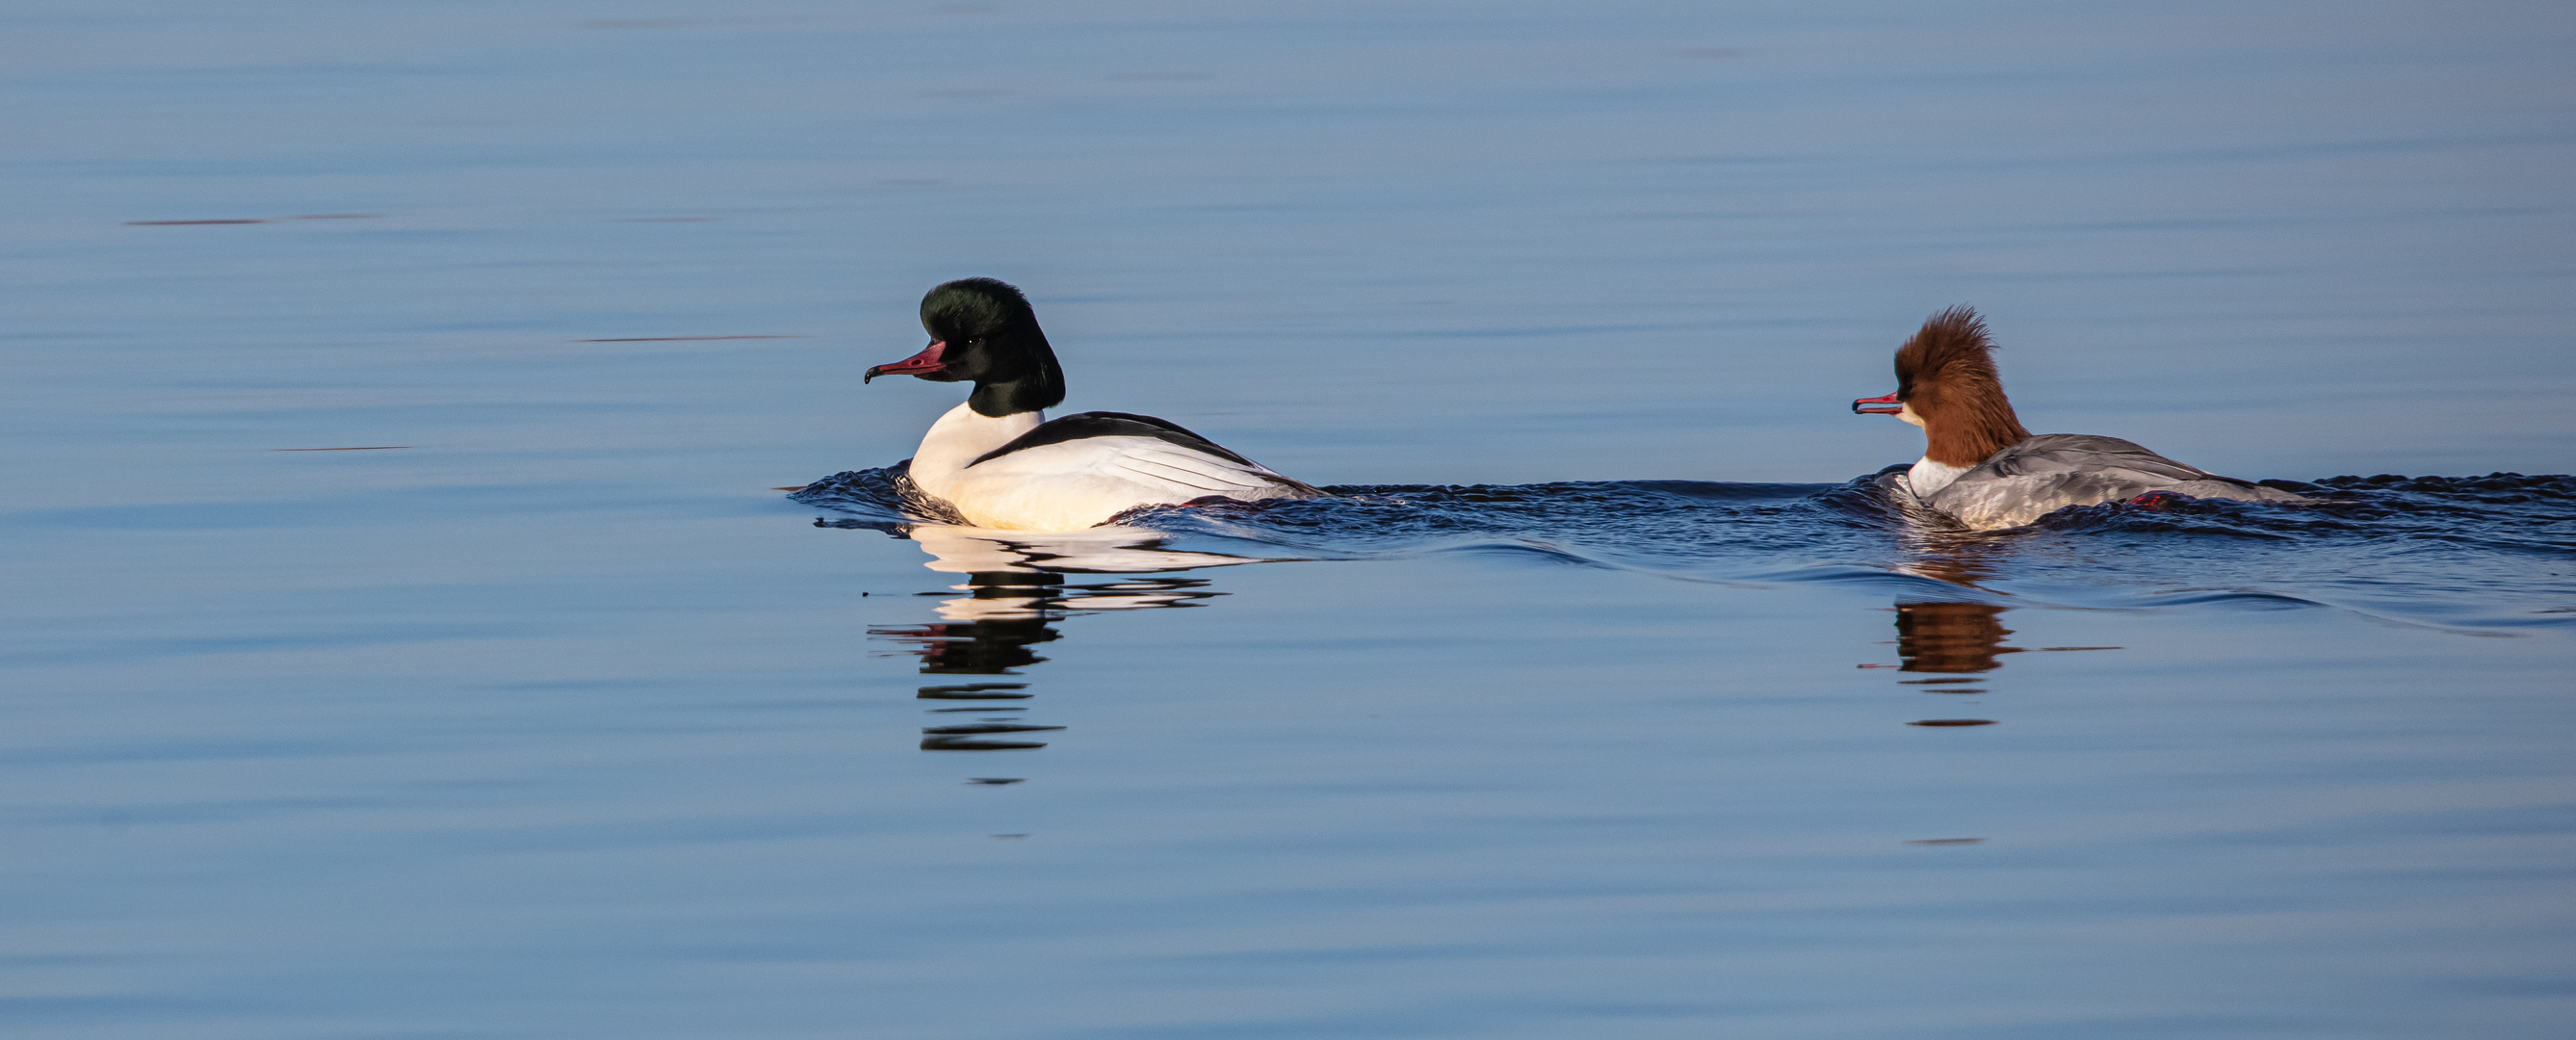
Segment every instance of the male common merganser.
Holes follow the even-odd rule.
[[[2155,492],[2259,502],[2304,502],[2312,500],[2240,479],[2215,475],[2156,454],[2132,442],[2106,436],[2059,434],[2033,436],[2022,426],[2004,392],[1989,352],[1993,349],[1983,320],[1969,307],[1955,307],[1933,315],[1895,354],[1896,393],[1853,401],[1855,414],[1890,414],[1925,430],[1926,454],[1904,474],[1903,484],[1917,501],[1977,531],[2022,526],[2060,508],[2124,500]]]
[[[911,462],[908,477],[921,492],[942,501],[969,523],[991,529],[1069,531],[1093,527],[1137,506],[1190,503],[1204,499],[1254,500],[1322,497],[1322,490],[1277,473],[1162,418],[1111,412],[1087,412],[1047,421],[1041,410],[1062,403],[1066,390],[1059,363],[1021,290],[998,280],[972,277],[935,286],[921,303],[921,321],[933,341],[914,357],[868,369],[862,381],[898,373],[938,382],[973,381],[971,397],[933,423]]]

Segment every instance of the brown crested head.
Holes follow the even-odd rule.
[[[1958,305],[1935,314],[1895,354],[1895,373],[1900,384],[1896,396],[1922,422],[1927,438],[1926,458],[1949,465],[1974,466],[2004,448],[2031,436],[2018,420],[2002,386],[1990,353],[1994,349],[1985,323],[1972,308]]]

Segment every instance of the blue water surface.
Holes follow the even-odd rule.
[[[1765,1038],[2555,1037],[2576,1012],[2576,495],[2569,423],[2576,21],[2555,4],[1179,4],[54,2],[0,9],[0,680],[0,1031],[12,1037]],[[920,348],[919,294],[968,274],[1025,286],[1068,368],[1073,408],[1155,413],[1340,495],[1312,502],[1146,511],[1094,532],[1006,536],[922,522],[885,490],[955,388],[858,376]],[[1844,405],[1891,389],[1888,353],[1929,312],[1963,302],[1990,316],[2019,412],[2034,430],[2120,435],[2217,472],[2309,489],[2313,507],[2184,502],[2069,510],[2022,531],[1966,534],[1905,514],[1871,479],[1920,452],[1919,434]]]

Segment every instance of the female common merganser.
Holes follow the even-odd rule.
[[[863,379],[902,374],[939,382],[972,381],[976,386],[968,400],[933,423],[909,466],[913,485],[977,527],[1067,532],[1096,526],[1133,507],[1214,499],[1251,500],[1322,497],[1320,489],[1277,473],[1162,418],[1111,412],[1087,412],[1046,421],[1041,410],[1062,403],[1066,390],[1059,364],[1021,291],[999,280],[970,277],[931,289],[921,304],[921,319],[933,342],[912,358],[868,369]]]
[[[1977,531],[2022,526],[2060,508],[2124,500],[2155,492],[2262,502],[2307,502],[2306,498],[2239,479],[2215,475],[2156,454],[2132,442],[2106,436],[2059,434],[2033,436],[2021,425],[2004,392],[1990,354],[1992,347],[1984,321],[1969,307],[1955,307],[1936,314],[1896,352],[1894,365],[1899,387],[1893,394],[1853,401],[1855,414],[1891,414],[1924,430],[1928,448],[1904,476],[1903,484],[1917,501]]]

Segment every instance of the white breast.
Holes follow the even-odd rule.
[[[996,418],[975,413],[970,404],[960,404],[937,420],[927,432],[913,458],[909,473],[911,480],[925,494],[958,505],[956,489],[971,461],[1038,427],[1044,420],[1043,412],[1033,411]]]
[[[1928,502],[1935,495],[1972,468],[1948,465],[1923,457],[1908,470],[1908,486],[1918,499]]]

